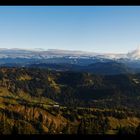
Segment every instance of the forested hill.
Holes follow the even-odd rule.
[[[124,134],[131,134],[140,133],[140,114],[139,110],[140,108],[139,102],[140,98],[140,74],[130,75],[131,74],[121,75],[103,76],[84,72],[52,71],[46,69],[28,68],[8,68],[4,67],[0,69],[0,134]]]
[[[62,63],[56,64],[58,63],[52,63],[48,64],[46,63],[30,64],[26,65],[26,67],[35,68],[45,68],[53,70],[61,71],[65,71],[82,72],[87,72],[95,74],[104,75],[110,75],[127,74],[125,73],[131,74],[138,73],[140,72],[139,68],[135,68],[134,66],[128,66],[127,64],[121,63],[116,62],[112,60],[113,61],[105,62],[96,62],[88,64],[88,62],[86,65],[72,64],[66,63]],[[6,64],[5,66],[11,66],[7,64]]]
[[[46,69],[28,68],[0,68],[0,86],[7,89],[13,94],[18,95],[21,91],[28,95],[36,97],[47,97],[61,104],[66,105],[80,106],[95,105],[101,106],[104,104],[111,107],[116,106],[127,106],[131,107],[136,106],[137,101],[139,101],[140,92],[140,74],[132,75],[128,74],[109,76],[104,76],[83,72],[65,72],[51,71]],[[138,103],[137,105],[139,108],[140,106]],[[127,99],[130,103],[128,104]]]

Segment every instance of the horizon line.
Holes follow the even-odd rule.
[[[88,53],[103,54],[125,54],[135,51],[140,50],[140,47],[136,47],[136,48],[125,53],[121,52],[116,52],[118,53],[112,52],[101,52],[97,51],[99,52],[95,51],[87,51],[81,50],[67,49],[60,49],[62,48],[59,49],[55,48],[57,49],[53,48],[55,49],[47,48],[49,49],[43,48],[13,48],[15,47],[11,48],[13,47],[9,48],[3,47],[4,48],[0,48],[0,50],[4,49],[3,50],[5,49],[10,50],[17,50],[15,49],[19,50],[23,50],[34,51],[56,51],[54,50],[59,51],[67,51],[71,52],[76,51],[74,52]]]

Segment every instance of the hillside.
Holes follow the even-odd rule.
[[[67,105],[75,103],[79,106],[83,106],[91,104],[96,102],[100,104],[100,100],[105,100],[106,105],[110,104],[111,100],[114,105],[120,105],[128,106],[133,108],[133,101],[139,101],[140,92],[139,94],[140,86],[139,88],[140,80],[140,74],[131,74],[109,75],[99,75],[91,73],[83,72],[58,71],[53,71],[45,69],[29,68],[1,68],[0,71],[0,87],[5,88],[14,95],[19,95],[20,93],[24,93],[27,95],[35,97],[40,97],[49,98],[64,105]],[[114,98],[120,100],[120,104],[117,103],[117,100],[114,101]],[[127,101],[128,99],[130,103],[127,105]]]
[[[122,132],[128,133],[129,129],[137,130],[139,126],[140,120],[140,113],[139,111],[140,107],[139,103],[140,97],[139,89],[140,79],[140,74],[131,75],[133,74],[121,75],[103,76],[90,73],[80,72],[55,71],[51,71],[46,69],[28,68],[8,68],[4,67],[0,69],[0,121],[1,119],[0,128],[0,134],[9,134],[13,133],[24,134],[89,134],[116,134]]]

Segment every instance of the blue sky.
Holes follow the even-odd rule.
[[[78,6],[18,6],[0,6],[0,48],[32,48],[55,49],[78,50],[86,51],[101,52],[125,53],[137,48],[138,45],[140,45],[140,6]]]

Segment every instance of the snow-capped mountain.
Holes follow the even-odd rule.
[[[7,57],[16,58],[26,58],[24,57],[29,58],[37,58],[35,57],[40,58],[38,57],[42,58],[59,57],[64,57],[68,56],[73,58],[73,57],[77,58],[75,57],[95,57],[95,56],[99,58],[99,57],[104,58],[111,58],[109,59],[115,58],[119,58],[124,57],[124,54],[103,54],[92,52],[77,51],[71,50],[72,51],[68,50],[63,50],[53,49],[43,50],[39,48],[32,50],[34,49],[19,49],[15,48],[11,49],[1,48],[0,51],[0,58],[9,58]]]
[[[106,53],[104,53],[88,52],[80,51],[68,50],[64,50],[52,49],[44,50],[40,48],[34,49],[19,49],[15,48],[11,49],[1,48],[0,51],[0,59],[3,58],[18,58],[35,59],[44,59],[57,58],[61,58],[65,57],[71,59],[86,59],[90,58],[95,59],[104,59],[117,60],[121,59],[140,60],[140,48],[133,51],[129,52],[125,54]]]
[[[137,49],[133,51],[129,52],[125,54],[105,53],[88,52],[80,51],[61,50],[55,49],[43,50],[39,48],[35,49],[16,49],[18,48],[9,49],[1,48],[0,51],[0,66],[8,66],[13,67],[17,66],[28,67],[42,67],[49,68],[57,70],[68,70],[81,71],[98,73],[103,74],[116,74],[130,72],[140,72],[140,49]]]
[[[127,54],[127,56],[128,58],[137,60],[140,59],[140,48],[136,48],[138,49],[132,51]]]

